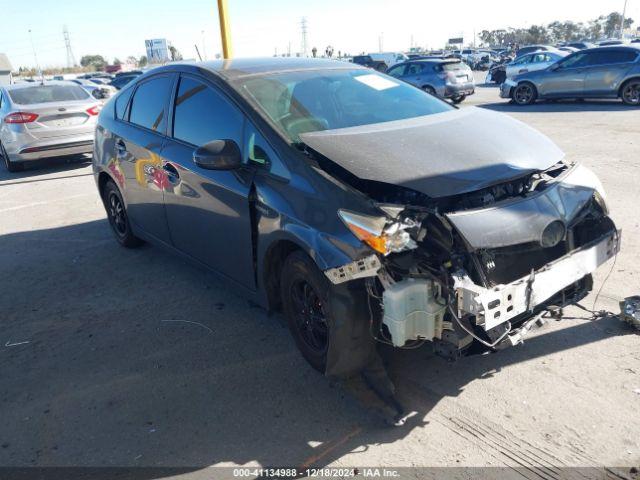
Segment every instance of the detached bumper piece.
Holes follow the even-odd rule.
[[[624,301],[620,302],[621,314],[621,319],[637,329],[640,330],[640,296],[633,296],[631,297],[627,297]]]
[[[532,312],[534,308],[549,299],[555,294],[593,272],[601,265],[616,255],[620,247],[620,231],[614,231],[585,246],[566,255],[546,265],[537,271],[532,271],[531,274],[512,283],[491,288],[487,288],[477,285],[463,272],[454,275],[454,287],[456,291],[458,315],[463,316],[469,314],[475,316],[476,324],[487,331],[526,312]]]

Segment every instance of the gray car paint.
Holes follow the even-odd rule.
[[[24,89],[41,86],[38,82],[0,87],[0,141],[12,162],[20,162],[52,157],[91,152],[94,128],[96,124],[97,117],[86,113],[87,109],[99,105],[99,101],[88,93],[86,99],[70,101],[62,101],[23,105],[13,102],[9,92]],[[10,124],[5,122],[3,118],[14,112],[32,112],[39,116],[36,121],[28,124]],[[67,125],[56,125],[56,123],[72,117],[78,118],[78,122]],[[67,82],[50,81],[44,85],[68,85]],[[74,84],[75,87],[82,88]]]
[[[628,80],[632,78],[640,78],[640,49],[633,46],[613,46],[609,47],[599,47],[581,50],[570,55],[553,65],[543,70],[521,74],[512,78],[514,85],[525,81],[534,84],[537,90],[539,98],[615,98],[619,96],[620,87]],[[638,54],[634,62],[626,62],[614,64],[581,66],[564,68],[556,68],[576,55],[595,53],[606,51],[620,51],[618,50],[637,52]],[[505,98],[510,98],[513,90],[513,85],[506,82],[501,86],[500,97]]]
[[[490,207],[458,212],[446,215],[473,249],[486,248],[494,248],[531,242],[539,242],[546,226],[558,219],[568,226],[584,206],[592,199],[595,190],[601,197],[605,196],[600,180],[584,166],[575,166],[542,192],[535,192],[524,198],[511,200]]]
[[[350,128],[304,133],[299,136],[305,144],[327,157],[359,178],[398,185],[416,190],[434,198],[455,195],[472,191],[521,176],[527,173],[546,169],[563,159],[564,153],[546,137],[523,123],[501,114],[483,109],[471,107],[422,117]],[[489,141],[498,137],[501,141]]]

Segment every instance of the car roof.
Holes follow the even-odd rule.
[[[601,46],[597,46],[582,50],[579,52],[591,52],[598,51],[596,52],[607,51],[629,51],[638,52],[640,49],[640,47],[633,45],[628,45],[615,45]]]
[[[194,67],[207,70],[224,79],[230,81],[247,76],[262,75],[293,71],[341,69],[350,70],[358,69],[369,70],[365,67],[352,63],[335,60],[312,58],[268,57],[266,58],[245,58],[199,62],[190,61],[184,62],[177,62],[161,67],[154,68],[151,72],[156,73],[164,71],[171,71],[182,70],[186,67]]]
[[[427,63],[434,63],[438,64],[449,63],[462,63],[461,59],[455,58],[420,58],[422,59],[417,59],[413,60],[410,62],[403,62],[406,63],[412,63],[416,62]]]

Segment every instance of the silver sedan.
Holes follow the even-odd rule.
[[[48,82],[19,84],[0,87],[0,152],[8,171],[13,172],[23,169],[25,162],[42,158],[87,153],[92,151],[94,132],[97,117],[101,107],[98,101],[80,86],[64,82]]]

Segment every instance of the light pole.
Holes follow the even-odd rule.
[[[217,0],[219,17],[220,27],[221,40],[223,52],[223,59],[230,59],[232,56],[232,47],[231,42],[229,25],[227,11],[227,0]]]
[[[40,75],[42,76],[42,72],[40,68],[38,60],[36,51],[33,40],[31,28],[28,31],[33,52],[37,70]]]
[[[627,4],[627,0],[625,0],[621,18],[620,29],[620,37],[621,41],[623,39],[624,23],[626,11]]]

